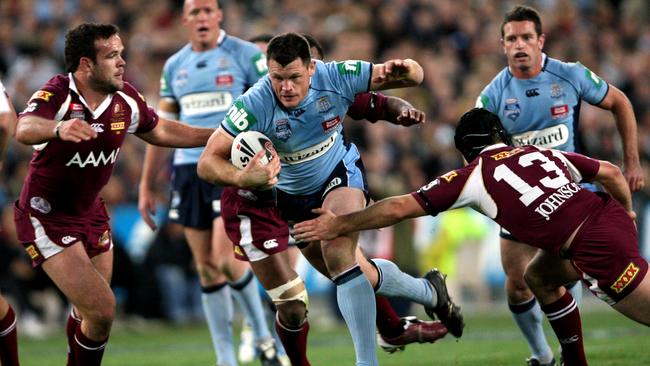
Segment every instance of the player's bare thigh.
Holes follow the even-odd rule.
[[[339,237],[332,240],[323,242],[323,257],[326,262],[328,270],[333,276],[335,276],[353,266],[356,262],[355,253],[358,233],[351,233]],[[341,187],[335,189],[327,195],[323,203],[322,208],[331,210],[338,215],[357,211],[365,208],[365,197],[363,192],[359,189],[346,187]]]
[[[524,273],[528,264],[537,252],[537,248],[512,240],[501,238],[501,259],[503,268],[506,275],[506,292],[509,302],[515,304],[521,303],[528,300],[532,297],[532,293],[528,287],[524,279]]]
[[[650,277],[647,272],[640,284],[627,296],[613,306],[616,310],[632,319],[648,326],[650,326]]]
[[[291,264],[289,254],[286,250],[268,256],[260,260],[250,262],[250,266],[262,285],[267,291],[281,286],[294,279],[298,276]]]
[[[527,283],[541,304],[545,305],[555,301],[565,292],[560,290],[563,285],[580,279],[580,275],[576,271],[569,260],[560,258],[542,250],[538,250],[537,253],[528,265],[525,274],[525,278]]]
[[[219,272],[223,273],[230,281],[235,281],[241,278],[249,267],[247,263],[244,261],[237,260],[234,255],[233,245],[226,233],[222,216],[213,220],[212,240],[211,242],[212,250],[211,257],[214,262],[215,260]]]
[[[208,229],[199,229],[187,227],[184,227],[184,233],[196,264],[200,280],[202,286],[209,286],[218,284],[226,281],[226,276],[219,272],[213,256],[212,241],[212,230]]]

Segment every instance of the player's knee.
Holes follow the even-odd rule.
[[[304,283],[300,277],[296,278],[282,285],[267,291],[268,294],[277,308],[280,321],[283,325],[289,328],[299,328],[305,322],[308,306],[308,295]]]
[[[196,263],[198,275],[202,284],[215,282],[221,280],[220,282],[226,281],[224,279],[220,279],[221,274],[216,263],[211,261],[203,261],[205,262]]]
[[[115,296],[107,296],[106,297],[94,304],[90,309],[86,309],[83,313],[83,319],[93,323],[94,328],[99,329],[103,329],[107,332],[110,328],[115,316],[116,307]]]
[[[306,304],[301,301],[289,301],[276,306],[280,323],[284,326],[288,328],[295,329],[301,327],[304,323],[306,318],[307,312],[307,308]]]

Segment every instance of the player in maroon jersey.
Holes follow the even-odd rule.
[[[35,151],[19,198],[15,205],[15,221],[18,236],[35,266],[40,265],[73,305],[67,328],[69,346],[68,365],[91,366],[100,364],[115,313],[115,298],[110,288],[113,256],[109,218],[99,192],[108,181],[126,135],[132,133],[149,143],[163,146],[184,147],[204,146],[213,130],[195,128],[159,117],[133,86],[123,80],[125,61],[122,56],[124,48],[116,26],[109,24],[82,24],[66,33],[65,60],[68,75],[57,75],[31,97],[25,110],[20,114],[16,134],[18,142],[34,146]]]
[[[7,366],[18,366],[19,364],[17,341],[16,318],[14,310],[4,297],[0,295],[0,365]],[[0,168],[1,168],[9,141],[10,136],[13,136],[16,124],[16,114],[9,98],[1,81],[0,82]]]
[[[586,365],[579,312],[574,300],[562,285],[581,279],[595,295],[621,313],[638,322],[650,326],[650,280],[646,278],[649,263],[640,256],[630,190],[621,170],[609,162],[595,160],[579,154],[541,148],[528,145],[519,147],[508,146],[510,140],[497,116],[484,109],[475,108],[462,117],[456,130],[455,143],[469,164],[439,177],[417,191],[410,194],[384,199],[365,209],[351,214],[336,216],[330,211],[315,210],[321,217],[295,225],[295,236],[302,240],[323,240],[354,231],[389,226],[402,220],[466,206],[471,207],[489,217],[524,241],[541,249],[528,267],[525,278],[538,299],[561,344],[564,363],[568,365]],[[577,182],[598,181],[609,193],[595,193],[582,188]]]

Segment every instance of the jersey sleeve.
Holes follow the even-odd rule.
[[[495,95],[494,89],[495,89],[494,85],[494,81],[485,87],[477,99],[475,105],[475,107],[479,108],[483,108],[493,113],[498,113],[498,107],[495,103],[497,99]]]
[[[567,63],[566,65],[581,98],[592,105],[596,105],[602,102],[608,91],[609,85],[601,78],[582,64],[578,63]]]
[[[11,111],[10,104],[11,102],[9,97],[4,86],[0,80],[0,113],[12,112]]]
[[[268,70],[267,66],[267,62],[265,54],[261,52],[255,45],[251,44],[247,44],[245,48],[243,63],[246,77],[246,84],[250,86],[254,85],[261,77],[267,74]]]
[[[332,82],[333,86],[352,102],[356,94],[369,91],[372,73],[372,64],[366,61],[350,60],[345,61],[327,63],[326,65],[329,78]]]
[[[131,133],[142,133],[150,131],[155,128],[158,123],[159,118],[154,109],[148,105],[143,95],[138,92],[131,84],[125,83],[123,91],[135,101],[137,105],[137,112],[128,131]]]
[[[435,179],[411,194],[427,213],[434,216],[441,212],[454,208],[458,208],[471,205],[471,202],[461,197],[465,186],[472,170],[469,166],[467,167],[451,171]]]
[[[558,156],[567,166],[575,182],[592,181],[599,171],[600,165],[599,161],[578,153],[561,151],[557,150],[552,150],[555,156]]]
[[[29,115],[33,115],[48,119],[54,119],[59,109],[67,97],[68,95],[68,91],[63,85],[67,85],[62,77],[54,77],[32,95],[28,101],[26,107],[19,115],[19,117]]]
[[[381,93],[375,92],[368,92],[364,93],[356,94],[353,104],[348,109],[347,115],[356,120],[365,119],[373,123],[381,119],[385,118],[385,111],[388,98]]]
[[[176,99],[173,92],[171,82],[172,78],[172,74],[173,64],[172,59],[168,59],[163,68],[160,80],[160,87],[159,94],[161,98],[172,98]]]
[[[274,101],[273,97],[269,98],[264,98],[264,94],[259,87],[258,83],[255,88],[252,88],[236,99],[224,118],[221,123],[221,127],[232,136],[236,136],[242,132],[252,130],[258,131],[264,133],[261,125],[267,112],[272,110]]]

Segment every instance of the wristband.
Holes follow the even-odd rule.
[[[53,129],[56,138],[59,139],[60,139],[60,131],[59,133],[60,128],[64,121],[59,121],[55,126],[54,131]]]

